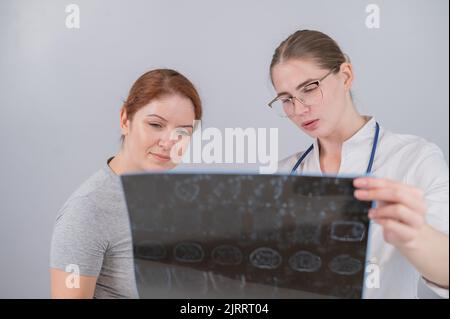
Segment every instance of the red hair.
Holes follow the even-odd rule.
[[[131,88],[127,99],[124,103],[123,108],[126,112],[128,120],[131,120],[136,112],[153,100],[167,95],[178,94],[191,100],[194,106],[195,118],[196,120],[200,120],[202,116],[202,104],[198,92],[192,83],[184,76],[175,70],[167,69],[157,69],[148,72],[140,76],[136,81]]]

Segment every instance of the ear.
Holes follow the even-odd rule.
[[[120,122],[121,134],[124,136],[128,135],[130,128],[130,122],[127,115],[126,109],[123,107],[122,107],[120,115]]]
[[[343,77],[344,83],[344,87],[346,91],[350,91],[354,77],[352,65],[350,63],[346,62],[345,62],[341,64],[340,68],[340,72]]]

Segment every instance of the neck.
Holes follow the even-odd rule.
[[[348,113],[344,114],[340,122],[338,123],[337,128],[331,135],[324,138],[319,138],[318,142],[319,146],[319,157],[321,170],[325,173],[338,174],[340,170],[341,160],[342,144],[360,130],[366,123],[368,119],[360,115],[356,110],[352,104],[351,107],[347,107]]]
[[[355,134],[366,124],[369,119],[359,114],[354,107],[351,107],[346,115],[342,117],[341,121],[338,123],[337,128],[332,134],[328,136],[323,138],[319,138],[318,141],[320,152],[320,157],[324,156],[329,157],[340,157],[343,143],[350,138]]]
[[[125,164],[126,163],[125,156],[123,153],[123,150],[122,150],[117,154],[115,155],[113,159],[109,162],[109,166],[116,175],[121,175],[127,172],[128,170]]]

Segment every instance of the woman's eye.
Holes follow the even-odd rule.
[[[177,134],[183,136],[190,136],[191,134],[188,130],[180,129],[182,130],[177,130]]]
[[[305,92],[309,92],[313,91],[318,88],[318,85],[316,84],[312,84],[307,86],[302,90]]]
[[[149,123],[150,126],[156,128],[163,128],[161,127],[163,126],[158,123]]]

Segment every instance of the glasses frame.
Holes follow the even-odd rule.
[[[317,86],[320,90],[322,98],[323,100],[323,94],[321,86],[321,84],[325,79],[339,68],[339,66],[335,66],[337,67],[332,68],[329,72],[319,79],[311,81],[297,88],[296,90],[299,91],[308,86],[314,84],[318,85]],[[309,107],[313,105],[308,105],[303,102],[302,99],[297,96],[291,96],[287,98],[293,105],[295,109],[295,100],[299,101],[302,104],[307,107]],[[276,101],[280,100],[281,96],[277,96],[267,104],[273,111],[273,105]],[[293,115],[287,115],[284,117],[290,117],[295,116],[295,112]]]

